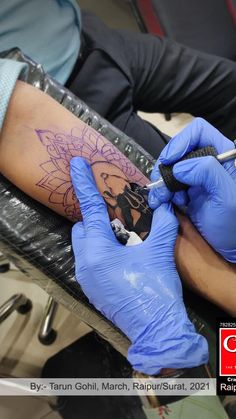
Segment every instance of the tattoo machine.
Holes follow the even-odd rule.
[[[173,165],[167,165],[159,164],[159,170],[162,176],[156,181],[148,184],[144,187],[140,189],[144,192],[150,190],[155,187],[159,188],[160,187],[165,186],[172,192],[176,192],[188,189],[188,185],[178,181],[173,174]],[[213,156],[221,163],[231,160],[236,158],[236,149],[225,152],[221,154],[217,154],[216,149],[212,146],[208,146],[196,150],[191,152],[187,154],[181,159],[179,161],[185,160],[198,157]],[[236,145],[236,140],[234,141],[235,145]]]

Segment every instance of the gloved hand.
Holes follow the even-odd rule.
[[[170,204],[164,204],[154,212],[151,232],[145,242],[134,246],[126,247],[118,242],[111,228],[105,202],[97,190],[91,170],[87,162],[80,157],[71,159],[71,176],[76,194],[79,201],[84,222],[77,222],[73,228],[72,239],[76,268],[76,278],[92,304],[128,336],[132,343],[128,352],[128,359],[135,369],[148,374],[158,374],[162,368],[176,368],[191,367],[206,363],[208,359],[207,341],[195,332],[194,326],[188,319],[182,297],[182,286],[174,263],[174,248],[178,227],[178,222],[172,211]]]
[[[191,185],[187,192],[181,191],[174,194],[169,192],[165,186],[153,189],[149,194],[149,204],[152,209],[156,208],[162,203],[171,201],[180,207],[187,206],[187,213],[198,230],[214,249],[230,262],[236,263],[236,169],[234,159],[221,165],[214,157],[204,157],[186,160],[175,164],[173,169],[173,173],[176,179],[186,184]],[[157,180],[160,176],[158,166],[160,163],[167,164],[172,164],[194,149],[210,145],[215,147],[218,154],[225,152],[234,148],[234,144],[224,136],[216,129],[204,120],[200,118],[197,118],[179,134],[174,137],[165,148],[161,154],[156,164],[151,177],[152,181]]]

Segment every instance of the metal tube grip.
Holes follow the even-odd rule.
[[[193,151],[187,154],[181,159],[176,162],[172,165],[168,165],[160,164],[159,167],[160,172],[163,179],[168,189],[172,192],[177,192],[183,190],[187,190],[189,186],[185,184],[180,182],[174,177],[173,172],[173,166],[178,162],[194,158],[209,156],[217,157],[217,153],[216,149],[212,146],[207,146]]]

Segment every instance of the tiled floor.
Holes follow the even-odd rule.
[[[46,293],[37,286],[29,281],[23,274],[16,270],[12,270],[5,274],[0,274],[1,288],[0,305],[13,295],[18,292],[24,293],[33,302],[33,309],[26,315],[21,315],[15,312],[6,320],[0,326],[0,375],[4,374],[17,377],[39,377],[43,366],[47,359],[69,344],[85,334],[90,330],[85,324],[80,322],[78,318],[69,313],[64,307],[60,306],[57,311],[54,324],[54,327],[58,333],[56,340],[51,346],[45,346],[40,343],[37,336],[40,322],[46,302],[48,297]],[[52,419],[57,419],[61,417],[57,413],[53,412],[47,403],[47,399],[31,397],[0,397],[0,419],[39,419],[43,418]]]
[[[33,306],[32,310],[27,315],[21,315],[15,312],[6,320],[0,326],[0,372],[9,375],[19,377],[36,377],[40,376],[41,369],[47,359],[58,351],[89,331],[89,328],[78,320],[78,318],[69,313],[64,307],[60,306],[57,311],[54,323],[54,327],[58,333],[56,340],[52,345],[48,346],[42,345],[37,338],[40,323],[48,297],[46,293],[37,286],[29,281],[23,274],[18,271],[11,271],[6,274],[0,274],[0,279],[2,283],[0,301],[0,305],[6,300],[14,294],[18,292],[24,293],[27,297],[31,299]]]
[[[46,293],[34,284],[30,283],[24,275],[14,269],[6,274],[0,274],[1,288],[0,301],[0,305],[16,292],[22,292],[33,301],[33,308],[31,312],[25,316],[14,313],[0,326],[0,373],[8,374],[19,377],[30,377],[39,376],[42,367],[47,359],[61,349],[88,332],[89,328],[80,322],[63,307],[59,307],[55,320],[55,327],[58,332],[58,336],[54,344],[50,346],[44,346],[38,342],[37,336],[39,325],[47,299]],[[5,419],[23,419],[27,418],[34,419],[55,419],[59,418],[58,414],[52,412],[46,401],[41,399],[32,397],[24,398],[15,397],[13,398],[2,397],[0,400],[0,418]],[[83,0],[79,2],[80,6],[93,10],[105,20],[111,27],[124,27],[137,31],[138,29],[127,1],[111,0]],[[166,122],[163,115],[159,115],[141,114],[144,118],[149,120],[167,134],[172,135],[179,131],[192,118],[188,115],[174,115],[170,122]]]

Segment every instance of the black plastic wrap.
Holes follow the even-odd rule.
[[[27,196],[2,176],[0,176],[0,194],[1,198],[0,213],[0,250],[11,260],[30,278],[34,281],[56,300],[78,315],[80,319],[89,325],[118,349],[121,353],[125,354],[129,343],[127,338],[96,310],[88,301],[74,277],[74,260],[71,247],[71,223]],[[42,66],[35,63],[27,57],[23,55],[19,49],[14,49],[0,54],[0,57],[27,62],[29,67],[27,82],[43,91],[51,96],[79,118],[100,132],[122,152],[147,176],[151,171],[154,161],[151,156],[127,136],[114,127],[61,85],[44,73]]]
[[[55,299],[58,303],[62,304],[77,315],[82,320],[115,346],[121,353],[125,354],[128,346],[128,340],[116,328],[91,306],[74,277],[74,260],[71,247],[71,223],[30,198],[13,185],[1,175],[0,178],[0,194],[1,198],[0,215],[0,249],[17,267]]]

